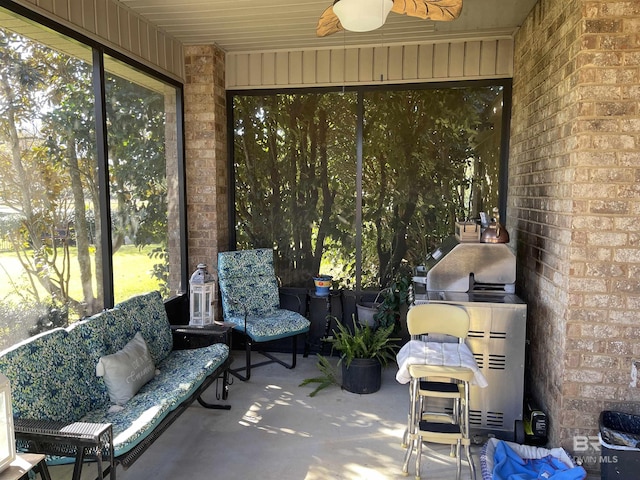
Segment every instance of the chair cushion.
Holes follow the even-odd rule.
[[[15,417],[44,420],[64,420],[77,421],[91,408],[85,379],[96,372],[84,371],[88,358],[84,349],[78,349],[75,342],[70,342],[66,330],[58,328],[40,334],[17,344],[2,352],[0,356],[0,369],[11,382],[13,413]]]
[[[111,355],[124,348],[128,341],[132,339],[137,333],[130,318],[125,312],[113,309],[100,312],[85,320],[73,324],[69,329],[69,336],[83,344],[89,357],[86,366],[93,378],[91,381],[92,389],[89,396],[93,408],[101,407],[109,402],[108,390],[103,377],[96,376],[96,366],[100,358],[106,355]]]
[[[162,297],[158,291],[152,291],[152,292],[135,296],[117,304],[113,309],[115,314],[121,312],[132,325],[134,332],[140,332],[147,343],[152,359],[156,365],[166,358],[172,350],[173,346],[173,339],[169,322]]]
[[[80,421],[96,423],[113,423],[114,451],[116,457],[129,451],[137,445],[172,411],[193,394],[198,387],[228,358],[229,352],[228,346],[222,343],[217,343],[203,348],[173,351],[158,366],[160,374],[144,385],[134,397],[128,401],[123,410],[110,410],[109,405],[93,410],[83,417]],[[58,463],[68,463],[69,457],[60,458]]]
[[[219,252],[218,257],[218,278],[220,290],[222,294],[222,303],[225,320],[232,321],[228,318],[244,316],[245,307],[249,315],[257,315],[270,314],[279,309],[280,304],[278,287],[273,265],[273,252],[270,248],[227,252]]]
[[[234,324],[234,329],[245,333],[256,342],[262,342],[274,340],[308,332],[310,327],[310,321],[297,312],[282,309],[278,309],[265,315],[249,315],[247,319],[246,333],[244,326],[244,315],[239,316],[225,317],[225,320]]]

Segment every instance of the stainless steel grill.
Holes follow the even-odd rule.
[[[459,243],[454,237],[450,237],[428,257],[423,268],[419,268],[414,279],[415,303],[450,303],[464,306],[470,315],[470,329],[467,342],[479,366],[489,383],[487,388],[472,387],[470,393],[470,422],[474,435],[492,434],[500,438],[511,440],[520,440],[522,421],[526,327],[526,305],[515,293],[516,258],[506,244]]]

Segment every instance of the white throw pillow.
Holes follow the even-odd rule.
[[[123,405],[136,394],[141,387],[155,376],[155,367],[146,343],[139,331],[130,342],[121,350],[111,355],[104,356],[100,358],[96,367],[96,376],[103,376],[111,401],[118,405]]]

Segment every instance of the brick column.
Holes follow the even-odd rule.
[[[599,411],[611,409],[640,413],[640,388],[630,386],[631,360],[640,356],[640,333],[637,310],[640,305],[640,198],[640,26],[640,2],[609,0],[539,0],[516,36],[514,67],[513,109],[509,177],[508,225],[517,246],[520,291],[529,305],[528,334],[531,344],[528,354],[528,384],[550,417],[551,444],[572,450],[575,436],[597,435]],[[573,453],[596,456],[597,451]]]
[[[203,262],[207,264],[211,273],[215,272],[218,251],[228,249],[229,234],[227,225],[228,211],[226,122],[226,105],[224,52],[214,45],[185,46],[185,136],[189,272],[194,271],[198,263]]]

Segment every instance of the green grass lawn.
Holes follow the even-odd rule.
[[[154,277],[152,277],[153,265],[160,261],[157,259],[152,259],[147,255],[158,245],[151,245],[140,249],[131,245],[122,246],[113,256],[114,286],[114,295],[116,304],[136,294],[148,292],[159,288],[158,280]]]
[[[115,301],[119,302],[136,294],[158,289],[158,280],[152,277],[153,265],[159,260],[149,258],[148,253],[158,246],[152,245],[140,249],[133,245],[124,245],[113,256],[114,285]],[[28,279],[14,251],[0,253],[0,302],[20,303],[20,298],[16,293],[16,289],[26,289]],[[77,251],[76,247],[70,247],[70,271],[69,293],[71,297],[77,300],[82,300],[82,289],[77,258]],[[95,265],[92,259],[92,272],[94,277],[93,290],[96,291],[95,274]],[[38,286],[40,292],[43,296],[45,292],[42,287]]]

